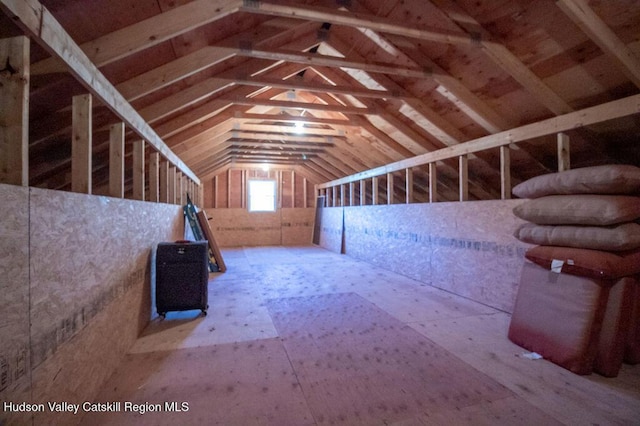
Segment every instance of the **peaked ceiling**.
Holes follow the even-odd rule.
[[[264,163],[291,168],[320,183],[477,138],[640,93],[640,1],[539,0],[535,1],[361,0],[274,2],[206,0],[41,0],[44,5],[104,75],[182,161],[204,182],[230,167],[251,167]],[[30,185],[67,190],[70,184],[72,96],[87,92],[62,62],[33,42],[31,48],[30,139]],[[570,131],[573,166],[609,163],[640,164],[640,118],[636,115]],[[557,169],[554,135],[522,143],[512,153],[513,182]],[[469,158],[469,188],[471,199],[499,198],[500,176],[499,151],[494,149]],[[108,184],[109,125],[121,120],[108,109],[95,101],[93,119],[94,193]],[[455,199],[456,162],[439,162],[443,199]],[[6,14],[0,14],[0,34],[4,37],[22,33]],[[131,131],[127,141],[140,138]]]

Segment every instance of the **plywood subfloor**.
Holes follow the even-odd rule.
[[[314,247],[264,247],[229,249],[222,251],[229,269],[225,274],[213,274],[209,284],[210,310],[205,318],[196,311],[169,313],[164,321],[154,319],[103,389],[96,402],[120,401],[138,404],[160,404],[163,412],[125,412],[123,404],[119,412],[89,413],[83,417],[82,424],[101,425],[143,424],[264,425],[439,425],[640,424],[640,366],[624,366],[618,379],[575,375],[544,360],[533,361],[521,356],[525,351],[506,339],[510,315],[360,261]],[[166,412],[166,403],[186,403],[189,411]]]

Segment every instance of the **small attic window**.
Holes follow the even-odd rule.
[[[276,180],[248,180],[248,202],[249,212],[274,212],[276,209]]]

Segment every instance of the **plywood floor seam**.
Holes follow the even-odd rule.
[[[229,270],[224,274],[213,274],[209,283],[209,315],[199,316],[199,311],[169,313],[164,321],[154,320],[138,340],[118,369],[105,385],[97,401],[126,401],[136,404],[157,404],[163,411],[89,413],[82,418],[82,424],[101,425],[145,424],[226,425],[441,425],[640,424],[640,366],[625,366],[616,380],[595,376],[579,377],[544,360],[532,361],[519,355],[527,351],[509,342],[506,335],[510,318],[509,314],[342,255],[310,246],[304,247],[250,247],[222,250]],[[169,411],[173,407],[186,407],[188,411]]]

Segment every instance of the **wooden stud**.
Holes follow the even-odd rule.
[[[413,171],[411,168],[407,168],[406,170],[405,168],[405,194],[406,192],[405,203],[409,204],[413,202],[413,190],[414,192],[413,185],[414,181],[413,176]]]
[[[337,186],[333,186],[332,189],[332,206],[335,207],[337,206]]]
[[[113,197],[124,198],[124,168],[125,146],[125,127],[123,122],[110,125],[109,148],[109,195]]]
[[[378,178],[377,176],[372,178],[372,205],[377,205],[378,203]]]
[[[182,172],[177,170],[176,171],[176,185],[175,189],[176,197],[176,204],[180,205],[184,205],[183,198],[183,181],[184,177]]]
[[[500,147],[500,163],[501,185],[501,199],[505,200],[511,198],[511,179],[510,156],[510,149],[508,145]]]
[[[247,170],[243,169],[241,172],[241,208],[246,208],[247,206]]]
[[[557,145],[558,167],[558,172],[569,170],[570,168],[570,139],[568,135],[564,133],[557,133]]]
[[[307,201],[308,196],[307,189],[308,185],[307,178],[303,178],[303,208],[308,208],[308,199]]]
[[[295,208],[295,193],[296,187],[295,182],[296,178],[295,175],[295,171],[292,170],[291,173],[291,208]]]
[[[350,182],[349,185],[349,206],[354,206],[355,204],[355,186],[354,182]]]
[[[460,155],[459,158],[459,201],[468,201],[468,159],[467,155]]]
[[[227,172],[227,208],[232,208],[232,201],[231,196],[232,188],[231,184],[232,176],[232,171],[230,168]]]
[[[72,177],[71,184],[73,192],[91,194],[92,188],[92,96],[89,94],[78,95],[73,97],[72,106]]]
[[[467,154],[474,153],[539,137],[595,124],[614,119],[637,114],[640,101],[640,93],[628,97],[540,121],[494,134],[485,136],[463,143],[418,155],[348,176],[323,183],[319,187],[325,187],[378,176],[391,172],[453,158]]]
[[[214,209],[219,207],[219,179],[217,174],[215,177],[214,175],[213,188],[213,194],[214,200],[213,205]]]
[[[283,175],[282,170],[277,170],[276,173],[277,190],[276,194],[277,200],[277,209],[281,209],[283,206],[283,192],[284,186]]]
[[[429,163],[429,202],[432,203],[437,202],[437,170],[436,163]]]
[[[133,198],[134,200],[145,200],[145,144],[143,140],[137,140],[133,142]]]
[[[168,181],[169,175],[169,161],[161,161],[160,165],[159,174],[159,202],[163,203],[167,203],[169,198],[168,191],[169,179]]]
[[[176,191],[176,167],[172,165],[169,167],[168,184],[168,204],[177,204]]]
[[[395,195],[394,186],[394,177],[393,173],[387,173],[387,204],[393,204],[394,202]]]
[[[346,187],[343,183],[341,186],[340,184],[340,206],[346,206]]]
[[[154,202],[159,202],[159,169],[160,155],[158,152],[150,153],[149,162],[149,201]]]
[[[366,180],[362,179],[361,181],[360,179],[360,189],[359,194],[360,202],[360,206],[362,206],[366,205]]]
[[[11,67],[15,72],[0,72],[0,183],[25,186],[29,186],[29,154],[28,150],[29,138],[29,91],[30,45],[29,38],[22,36],[0,39],[0,67]]]
[[[113,86],[64,29],[51,13],[36,0],[28,1],[18,1],[0,0],[3,12],[18,25],[31,37],[36,40],[52,54],[52,60],[55,64],[59,59],[67,66],[67,70],[91,91],[99,100],[125,122],[129,125],[132,130],[146,140],[167,158],[199,182],[198,178],[183,162],[178,156],[174,154],[153,129]],[[76,182],[76,187],[87,188],[87,182]],[[157,34],[158,28],[152,28],[153,34]],[[72,189],[74,184],[72,179]]]

